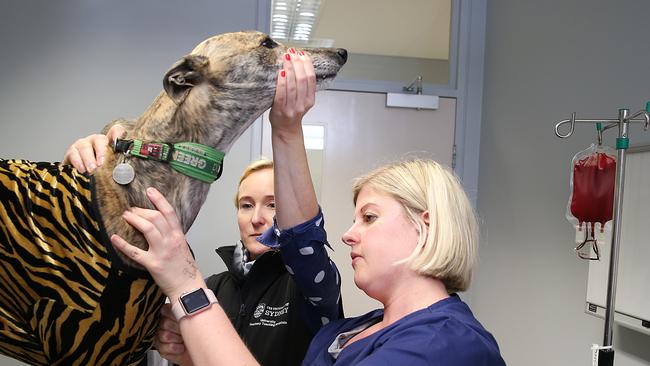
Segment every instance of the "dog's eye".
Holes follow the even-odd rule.
[[[274,40],[269,37],[267,37],[261,42],[261,46],[271,49],[277,47],[278,45]]]

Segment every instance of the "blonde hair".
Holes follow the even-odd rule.
[[[274,165],[273,161],[265,158],[260,159],[256,160],[251,163],[245,168],[240,177],[237,188],[234,198],[234,204],[237,209],[239,206],[239,189],[243,180],[244,180],[253,173],[259,171],[266,169],[273,169]]]
[[[438,279],[444,283],[448,292],[465,291],[470,285],[473,267],[477,258],[479,236],[476,215],[458,179],[449,169],[432,160],[416,159],[386,165],[356,179],[353,185],[353,195],[355,206],[360,190],[365,186],[389,195],[401,203],[408,217],[419,229],[420,237],[413,253],[402,262],[408,263],[409,267],[418,273]],[[427,226],[420,214],[429,211],[429,221],[428,230],[422,230]]]

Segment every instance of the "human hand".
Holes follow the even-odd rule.
[[[109,144],[117,138],[123,135],[125,131],[124,127],[116,124],[108,131],[107,135],[99,134],[94,134],[77,140],[67,149],[62,162],[64,164],[70,164],[82,173],[93,173],[96,168],[104,163],[105,154]]]
[[[316,83],[316,78],[312,60],[310,56],[301,51],[297,51],[293,48],[290,48],[283,58],[283,70],[281,70],[277,79],[275,98],[269,116],[270,121],[274,130],[285,130],[294,131],[301,128],[301,122],[303,117],[315,103]]]
[[[184,293],[200,287],[205,287],[205,283],[187,244],[182,228],[173,208],[161,193],[154,188],[147,188],[146,194],[157,210],[153,210],[134,207],[124,212],[122,218],[143,234],[149,245],[149,250],[143,250],[133,246],[118,235],[112,235],[110,239],[113,245],[128,257],[147,269],[161,289],[170,299],[173,304]]]
[[[193,365],[192,361],[186,348],[183,340],[178,322],[173,315],[171,308],[171,304],[165,304],[161,310],[158,330],[154,342],[156,348],[162,357],[176,364],[187,366]]]

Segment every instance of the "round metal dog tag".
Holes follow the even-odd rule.
[[[135,174],[133,167],[127,163],[121,163],[116,165],[112,173],[113,180],[117,183],[121,185],[126,185],[130,183],[134,180]]]

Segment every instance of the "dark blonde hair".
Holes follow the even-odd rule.
[[[273,161],[265,158],[261,158],[251,163],[245,168],[240,177],[236,192],[235,191],[234,201],[235,207],[238,208],[239,206],[239,189],[244,179],[245,179],[253,173],[259,171],[266,169],[273,169],[274,165]]]
[[[478,244],[478,226],[475,213],[458,179],[449,169],[432,160],[417,159],[388,164],[356,179],[353,185],[353,195],[355,205],[361,189],[366,186],[375,190],[389,195],[401,203],[409,219],[419,228],[420,236],[417,246],[411,255],[398,263],[407,262],[410,268],[418,273],[438,279],[444,283],[448,292],[465,291],[470,285],[473,268],[477,258]],[[422,230],[427,227],[420,214],[429,211],[429,221],[428,230]]]

